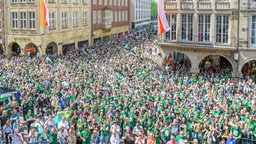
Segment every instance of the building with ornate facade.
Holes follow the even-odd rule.
[[[5,28],[6,32],[5,36],[5,54],[10,55],[14,54],[15,55],[19,54],[24,55],[28,54],[33,55],[38,52],[42,55],[58,53],[59,54],[66,54],[74,49],[79,47],[83,47],[91,42],[91,33],[90,0],[47,0],[46,3],[48,8],[49,16],[49,26],[40,26],[40,13],[39,0],[5,0],[5,8],[7,13],[5,15]]]
[[[130,24],[132,28],[137,28],[139,26],[148,25],[150,23],[151,17],[151,0],[131,0],[130,9]]]
[[[158,65],[166,64],[166,60],[170,57],[175,60],[186,57],[190,62],[190,71],[197,73],[203,69],[207,69],[208,66],[216,65],[220,67],[230,68],[234,76],[238,76],[242,73],[247,74],[251,73],[248,68],[252,69],[255,68],[256,52],[256,0],[241,0],[240,5],[239,5],[238,0],[164,0],[164,10],[171,28],[171,30],[160,36],[158,54]]]
[[[4,43],[3,45],[4,37],[4,5],[3,0],[0,0],[0,54],[3,54],[4,50],[3,51]]]
[[[129,26],[130,16],[129,18],[130,12],[130,0],[92,0],[91,5],[91,32],[93,44],[94,43],[98,42],[96,41],[107,40],[112,39],[118,37],[116,36],[121,36],[125,34],[128,34],[129,30]]]

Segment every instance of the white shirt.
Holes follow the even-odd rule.
[[[120,139],[119,136],[119,135],[114,136],[112,133],[110,140],[110,143],[113,144],[119,144]]]
[[[24,140],[23,139],[23,138],[21,134],[15,135],[16,134],[13,135],[12,144],[22,144]]]
[[[38,142],[37,141],[37,137],[38,133],[36,131],[32,133],[32,131],[30,131],[28,136],[30,139],[30,143]]]
[[[48,130],[52,129],[50,128],[53,127],[55,126],[55,121],[52,119],[53,120],[48,119],[45,123],[44,126],[47,126]]]
[[[114,126],[116,125],[112,125],[110,131],[112,134],[116,129],[116,131],[119,136],[120,132],[120,126],[118,125]]]
[[[58,129],[62,129],[60,128],[64,126],[66,128],[64,129],[69,129],[69,125],[67,121],[62,122],[62,119],[58,124]]]
[[[68,135],[68,133],[66,129],[65,128],[63,132],[61,131],[60,130],[57,134],[58,141],[61,143],[66,143],[66,141],[65,137],[69,136]]]

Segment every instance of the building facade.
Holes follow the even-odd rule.
[[[4,50],[3,51],[4,43],[3,45],[4,39],[4,5],[3,0],[0,0],[0,54],[3,54]]]
[[[40,26],[40,21],[39,0],[9,0],[5,2],[5,6],[8,12],[6,15],[6,19],[5,24],[9,27],[4,27],[7,31],[5,37],[5,54],[8,55],[19,55],[17,54],[25,55],[27,54],[34,55],[39,52],[40,55],[52,54],[56,53],[61,54],[65,54],[79,47],[83,47],[89,44],[91,39],[90,18],[90,0],[46,0],[47,5],[49,14],[49,26]]]
[[[91,30],[92,40],[94,44],[98,41],[116,38],[117,36],[121,36],[125,34],[128,34],[129,30],[129,25],[130,17],[129,19],[130,11],[130,0],[92,0],[91,5],[91,26],[92,24]]]
[[[130,26],[131,24],[132,28],[136,28],[140,26],[147,25],[150,23],[151,15],[151,0],[131,0],[130,9]]]
[[[256,5],[256,0],[241,0],[240,8],[241,8],[240,14],[238,17],[238,0],[205,0],[201,1],[195,0],[165,0],[164,5],[165,13],[171,30],[162,35],[159,41],[158,62],[159,66],[166,62],[166,57],[178,58],[177,54],[181,53],[187,57],[190,61],[190,71],[197,73],[203,68],[209,64],[209,59],[213,59],[216,58],[217,60],[210,61],[210,65],[215,61],[225,67],[225,62],[231,68],[234,76],[241,76],[242,70],[246,63],[252,60],[256,60]]]

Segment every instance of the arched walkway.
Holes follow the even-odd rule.
[[[163,62],[163,66],[166,68],[168,68],[175,71],[177,70],[182,71],[190,71],[191,65],[191,61],[188,56],[187,56],[183,53],[182,52],[178,52],[174,51],[175,52],[169,52],[171,53],[167,54]]]
[[[18,43],[14,42],[10,43],[7,50],[7,54],[16,56],[20,54],[21,53],[21,49]]]
[[[3,47],[0,43],[0,54],[1,56],[4,52]]]
[[[36,56],[36,55],[38,51],[38,50],[37,46],[33,43],[30,43],[26,45],[25,48],[25,52],[23,53],[30,55],[31,57]]]
[[[218,72],[231,73],[233,71],[233,67],[232,63],[229,59],[224,56],[216,54],[211,54],[213,55],[209,55],[203,58],[199,63],[199,68],[200,72],[209,72],[220,73]]]
[[[46,48],[46,55],[51,55],[57,53],[57,44],[54,42],[52,42],[48,44]]]
[[[250,60],[243,65],[242,70],[243,71],[241,71],[243,75],[248,76],[256,76],[256,59],[254,60]]]

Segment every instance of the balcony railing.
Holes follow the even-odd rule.
[[[194,2],[193,1],[191,2],[181,2],[181,9],[194,9]]]
[[[211,9],[211,2],[209,2],[199,1],[198,4],[198,9]]]
[[[166,10],[171,9],[177,9],[177,2],[165,2],[165,8]]]
[[[230,9],[230,2],[221,2],[217,1],[216,4],[216,9]]]
[[[103,27],[104,30],[110,30],[112,27],[112,25],[110,24],[104,24]]]

